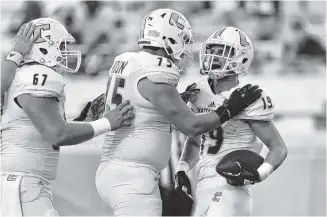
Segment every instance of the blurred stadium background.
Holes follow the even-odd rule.
[[[289,153],[285,162],[268,180],[253,187],[253,215],[261,216],[268,215],[281,215],[326,216],[326,210],[326,48],[326,1],[214,1],[173,1],[136,1],[91,1],[87,2],[77,1],[1,1],[1,52],[3,59],[10,49],[12,39],[22,23],[41,17],[52,17],[62,22],[77,40],[76,48],[83,52],[83,64],[78,74],[66,76],[66,91],[67,96],[66,109],[67,117],[75,117],[88,101],[93,99],[105,91],[108,70],[117,54],[126,51],[138,50],[137,42],[140,19],[152,9],[163,7],[170,7],[183,13],[191,23],[195,40],[194,51],[195,57],[193,66],[183,75],[178,88],[181,93],[189,83],[198,78],[198,54],[200,45],[215,29],[228,25],[235,26],[245,31],[252,38],[255,48],[255,58],[248,76],[241,79],[246,82],[258,83],[269,89],[275,98],[276,106],[275,122],[289,149]],[[61,215],[112,215],[111,210],[102,202],[97,193],[94,182],[96,169],[99,163],[102,138],[99,137],[79,146],[62,148],[58,176],[54,183],[53,190],[55,206]],[[177,132],[173,133],[172,156],[169,166],[162,172],[161,185],[168,193],[174,187],[172,178],[185,137]],[[190,172],[194,180],[196,176],[195,170]],[[263,155],[267,149],[263,149]]]

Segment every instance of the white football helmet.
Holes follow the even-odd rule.
[[[211,78],[216,79],[220,79],[226,76],[238,74],[246,75],[253,59],[254,53],[252,43],[249,37],[241,30],[237,28],[233,27],[225,27],[217,30],[203,43],[200,52],[200,60],[201,74],[208,74]]]
[[[60,22],[56,20],[49,18],[40,18],[32,21],[36,26],[33,35],[34,35],[41,31],[40,37],[35,41],[31,50],[24,58],[24,63],[33,62],[37,62],[41,64],[49,67],[53,67],[57,66],[65,71],[74,73],[78,71],[81,63],[81,51],[73,51],[67,50],[67,44],[76,42],[72,36]],[[70,58],[77,58],[73,61],[76,63],[76,66],[71,68],[68,65]]]
[[[167,54],[172,57],[173,61],[180,71],[185,71],[190,65],[193,59],[193,55],[191,51],[193,43],[193,39],[191,27],[189,23],[185,17],[180,13],[174,10],[170,9],[158,9],[151,12],[144,17],[141,22],[141,27],[138,44],[142,48],[145,46],[153,47],[164,48]]]

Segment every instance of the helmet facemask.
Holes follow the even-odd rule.
[[[165,41],[165,49],[167,53],[168,54],[172,57],[175,64],[180,71],[185,71],[191,64],[194,57],[192,53],[193,39],[186,31],[181,31],[178,35],[182,41],[182,45],[175,45],[176,42],[168,39],[163,40]],[[175,50],[180,50],[180,52],[173,54],[173,53],[172,49],[171,49],[168,44],[171,44],[170,46],[172,47],[176,46]],[[180,46],[182,46],[180,49],[176,48]],[[170,43],[166,41],[169,40]]]
[[[216,79],[220,79],[226,76],[235,75],[235,71],[239,68],[239,64],[236,60],[239,55],[237,50],[234,45],[223,41],[216,40],[209,42],[203,44],[200,53],[200,58],[201,74],[208,74],[211,78]]]
[[[65,69],[65,71],[72,73],[76,73],[80,67],[81,63],[81,53],[80,51],[70,50],[67,49],[68,46],[67,45],[75,42],[75,40],[71,35],[70,37],[63,39],[59,46],[59,54],[56,58],[57,64]],[[71,64],[75,64],[75,67],[69,67],[69,65],[73,65]]]

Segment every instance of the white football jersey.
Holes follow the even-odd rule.
[[[105,137],[105,143],[103,147],[102,159],[117,158],[123,160],[143,163],[152,165],[161,170],[166,167],[170,157],[171,143],[171,131],[170,122],[160,113],[156,110],[152,104],[139,93],[137,86],[139,81],[145,77],[155,83],[164,83],[176,86],[178,83],[180,74],[178,69],[171,61],[166,58],[139,51],[141,52],[126,52],[116,57],[112,67],[109,71],[109,78],[107,88],[107,95],[106,106],[112,109],[125,100],[129,99],[134,108],[135,114],[135,119],[132,126],[128,127],[124,127],[117,130],[108,132]]]
[[[255,144],[258,144],[259,141],[255,133],[247,122],[246,120],[257,120],[268,121],[273,119],[274,115],[274,102],[269,92],[265,88],[259,87],[263,90],[262,97],[243,111],[238,115],[226,122],[220,127],[213,131],[205,134],[201,136],[200,160],[199,165],[199,178],[209,174],[202,174],[207,167],[215,167],[220,159],[229,152],[240,149],[246,149],[256,151]],[[196,81],[196,88],[200,88],[200,92],[189,103],[189,107],[196,113],[204,113],[212,111],[216,109],[223,104],[224,100],[228,99],[230,95],[235,89],[243,86],[244,85],[239,85],[229,91],[222,92],[221,94],[215,95],[212,91],[208,81],[209,77],[206,76]]]
[[[1,160],[2,172],[23,172],[36,174],[51,180],[55,179],[56,175],[59,158],[59,152],[58,148],[54,148],[49,142],[42,139],[40,134],[22,108],[18,104],[16,97],[23,94],[30,94],[37,97],[56,97],[58,101],[61,111],[64,117],[64,105],[65,101],[63,76],[52,69],[42,65],[26,65],[16,71],[15,77],[8,91],[7,105],[3,115],[1,127],[2,138],[1,147]]]

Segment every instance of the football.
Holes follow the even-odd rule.
[[[263,157],[256,153],[252,151],[246,150],[237,150],[229,153],[222,158],[218,163],[216,167],[216,171],[221,175],[225,177],[226,177],[226,174],[235,174],[235,175],[241,172],[239,165],[235,162],[237,161],[241,161],[246,163],[252,168],[256,170],[263,163],[264,159]]]

